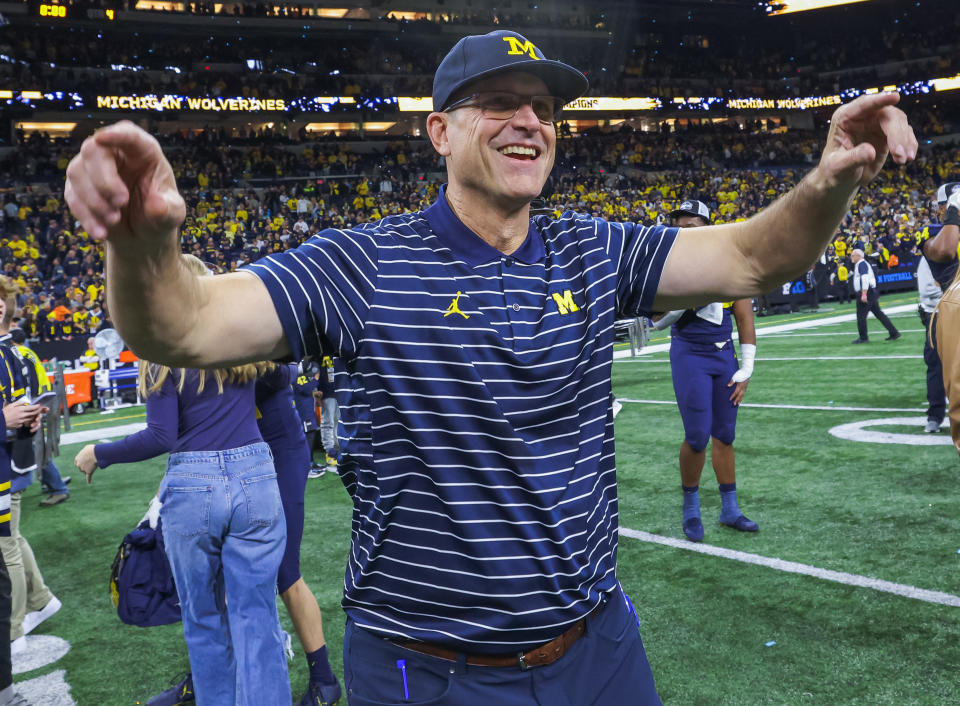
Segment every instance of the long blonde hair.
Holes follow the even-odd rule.
[[[233,384],[242,385],[262,375],[273,367],[274,363],[267,361],[209,370],[197,369],[198,377],[198,385],[196,393],[201,394],[205,388],[208,374],[216,381],[218,394],[223,394],[224,384]],[[176,370],[179,377],[176,387],[178,393],[182,393],[189,369],[181,368],[174,369],[163,365],[141,360],[139,364],[138,377],[138,391],[141,398],[145,398],[160,389],[170,374]]]
[[[217,383],[218,394],[222,394],[225,383],[242,385],[266,373],[274,367],[275,363],[268,361],[260,362],[210,370],[198,369],[198,382],[197,395],[201,394],[205,388],[208,372]],[[141,360],[139,364],[138,377],[138,394],[144,399],[161,388],[173,369],[163,365]],[[190,271],[199,276],[207,276],[213,274],[200,259],[190,254],[182,254],[181,259]],[[179,378],[177,382],[177,392],[182,394],[187,376],[188,369],[178,368]]]

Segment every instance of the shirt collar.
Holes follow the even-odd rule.
[[[464,224],[450,208],[445,195],[446,185],[442,185],[436,201],[424,211],[424,215],[433,231],[443,246],[447,247],[457,258],[466,262],[473,267],[503,258],[507,256],[486,242]],[[534,264],[543,261],[545,254],[543,239],[531,219],[527,236],[522,245],[509,256],[526,264]]]

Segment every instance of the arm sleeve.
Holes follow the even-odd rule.
[[[290,387],[296,375],[296,365],[281,364],[276,366],[271,370],[257,379],[255,387],[255,402],[258,407],[268,398],[277,392],[285,388]]]
[[[170,375],[159,390],[149,395],[146,400],[147,428],[116,442],[97,444],[94,449],[99,469],[117,463],[129,463],[147,460],[171,451],[175,448],[179,425],[178,399],[175,384]]]
[[[593,219],[595,232],[602,242],[606,241],[607,253],[616,266],[617,286],[617,316],[649,315],[652,311],[653,303],[666,260],[673,246],[679,229],[660,226],[644,226],[634,223],[609,223],[600,219]]]
[[[288,341],[294,360],[300,360],[306,355],[338,355],[351,358],[356,354],[376,286],[378,256],[374,233],[368,229],[342,230],[327,229],[297,248],[264,258],[245,269],[261,278],[269,292]]]

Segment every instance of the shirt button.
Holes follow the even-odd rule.
[[[514,265],[515,259],[511,257],[507,257],[504,262],[505,266],[509,267]]]
[[[517,313],[520,309],[520,305],[518,303],[514,303],[512,306],[513,310]]]

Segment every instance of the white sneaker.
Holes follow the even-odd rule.
[[[937,433],[940,431],[941,423],[933,419],[927,419],[926,425],[924,429],[925,433]]]
[[[10,686],[0,692],[0,706],[31,706],[30,702],[18,692],[14,692],[13,685]]]
[[[19,654],[26,651],[27,647],[26,640],[26,636],[22,634],[22,636],[12,641],[11,642],[11,655]]]
[[[54,615],[61,609],[62,605],[61,601],[54,596],[42,609],[28,613],[24,617],[22,627],[25,635],[29,633],[43,622]]]
[[[322,467],[318,469],[311,469],[308,471],[307,478],[310,479],[314,479],[322,477],[326,471]]]

